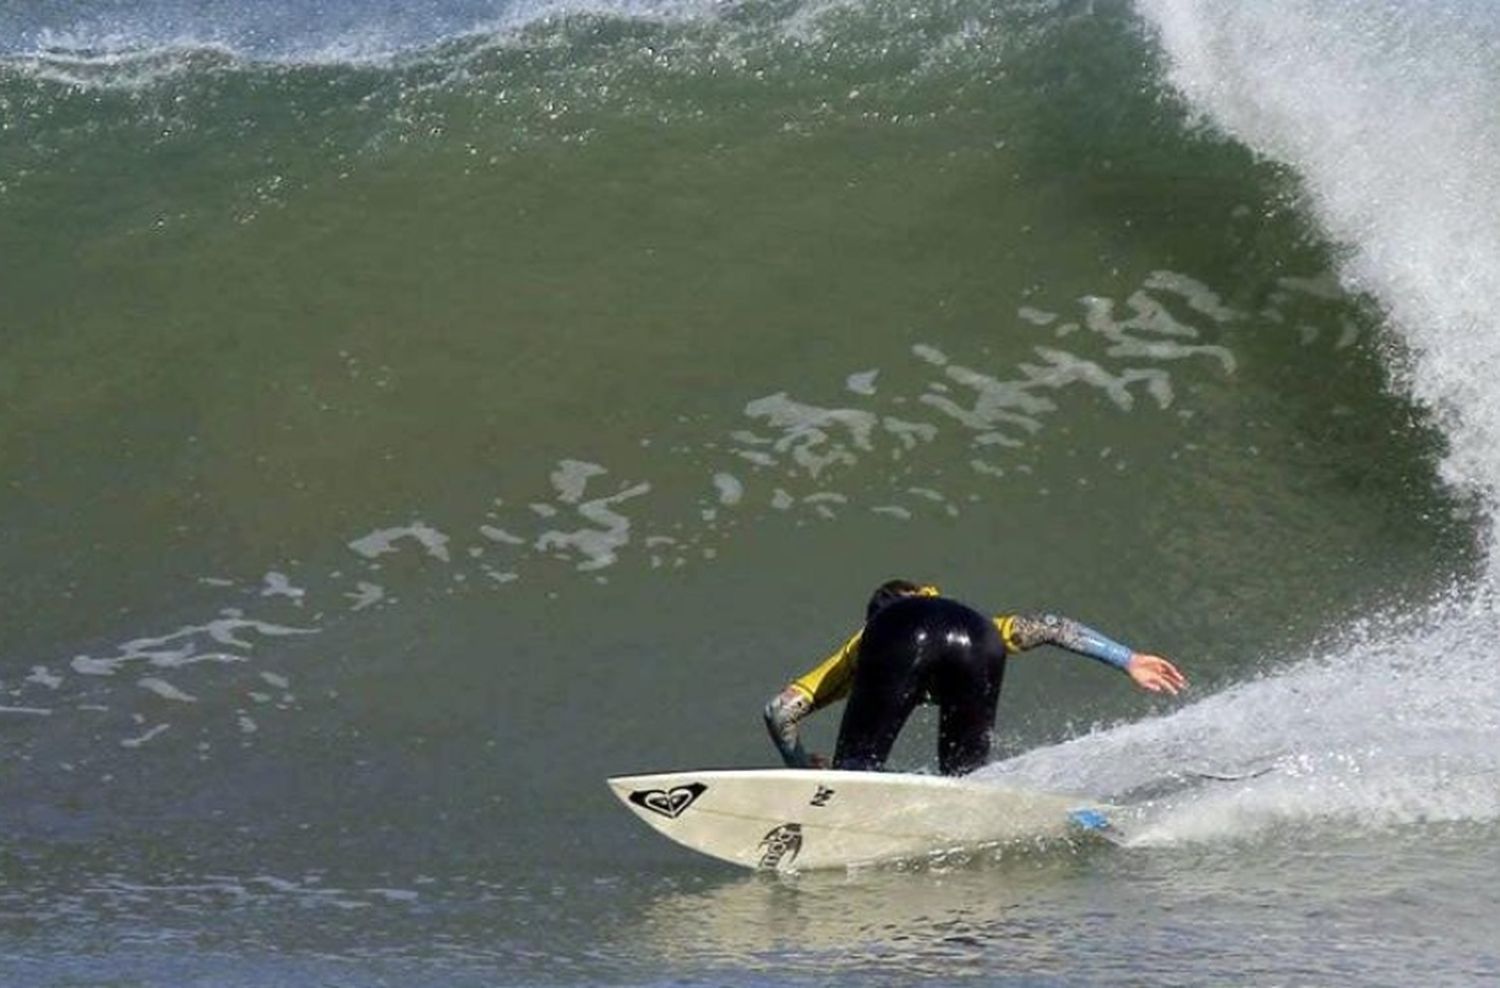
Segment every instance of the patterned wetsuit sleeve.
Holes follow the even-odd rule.
[[[800,691],[811,701],[813,711],[847,696],[852,687],[854,670],[857,663],[862,631],[854,634],[835,652],[815,668],[792,682],[791,686]]]
[[[770,701],[765,708],[764,715],[767,728],[786,765],[795,768],[808,768],[809,759],[799,737],[798,722],[813,710],[811,700],[800,691],[789,686]]]
[[[1130,648],[1077,621],[1051,613],[1002,615],[994,620],[1007,650],[1019,652],[1044,644],[1052,644],[1089,657],[1123,670],[1134,653]]]
[[[800,740],[798,724],[808,714],[846,696],[851,689],[861,636],[861,632],[855,634],[827,659],[812,670],[792,682],[768,703],[764,711],[765,723],[773,741],[789,767],[809,767],[808,756]]]

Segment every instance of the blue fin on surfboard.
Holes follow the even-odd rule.
[[[1106,815],[1097,809],[1085,809],[1070,811],[1068,818],[1071,825],[1085,831],[1101,832],[1110,829],[1111,825]]]
[[[1067,819],[1071,829],[1077,834],[1092,838],[1099,838],[1117,846],[1124,846],[1126,837],[1114,824],[1104,810],[1097,808],[1081,808],[1069,812]]]

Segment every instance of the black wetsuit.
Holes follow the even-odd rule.
[[[937,587],[926,586],[873,610],[864,626],[818,666],[792,681],[765,706],[764,718],[771,737],[787,766],[805,768],[816,764],[801,743],[798,725],[805,716],[840,699],[849,699],[835,749],[834,767],[868,771],[883,768],[897,736],[917,703],[932,701],[940,707],[939,762],[943,774],[965,774],[984,764],[990,747],[992,728],[1007,656],[1050,643],[1118,669],[1127,670],[1133,650],[1070,618],[1046,612],[1004,614],[991,619],[954,600],[939,596]]]
[[[928,698],[939,707],[939,769],[945,775],[964,775],[987,761],[1007,654],[995,621],[956,601],[942,597],[912,596],[898,600],[878,612],[864,629],[859,661],[837,739],[833,766],[840,769],[875,770],[883,767],[896,738],[914,708]]]

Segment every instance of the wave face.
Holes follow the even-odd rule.
[[[0,980],[267,983],[360,976],[434,984],[753,981],[771,967],[812,983],[864,984],[895,962],[904,976],[1066,971],[1068,981],[1291,979],[1407,984],[1436,967],[1485,974],[1493,912],[1457,908],[1494,858],[1497,676],[1490,513],[1496,489],[1495,318],[1495,15],[1478,5],[1369,3],[1009,2],[185,4],[12,4],[0,12],[0,588],[0,830],[13,863],[0,904],[32,937]],[[768,695],[852,632],[870,585],[903,574],[995,611],[1052,608],[1183,661],[1196,687],[1180,704],[1135,695],[1100,667],[1058,655],[1018,658],[1009,673],[989,776],[1086,791],[1127,804],[1136,844],[1123,856],[1001,850],[998,860],[779,886],[736,883],[629,828],[598,779],[663,766],[767,764],[758,712]],[[1368,932],[1354,971],[1283,878],[1292,856],[1340,927]],[[935,725],[918,715],[896,751],[900,767],[931,767]],[[1124,917],[1117,935],[1030,937],[1015,929],[1077,930],[1080,910]],[[1197,949],[1139,953],[1169,909]],[[1266,769],[1253,780],[1206,784],[1188,771]],[[809,728],[814,747],[831,744],[836,713]],[[214,948],[165,957],[211,928]]]

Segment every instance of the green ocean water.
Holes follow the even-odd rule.
[[[1394,4],[1281,4],[1262,22],[1206,4],[960,2],[572,8],[433,5],[427,25],[377,3],[321,9],[92,5],[0,15],[0,545],[6,575],[0,631],[0,978],[14,984],[868,984],[932,978],[1012,984],[1326,984],[1479,983],[1494,976],[1497,779],[1488,520],[1492,244],[1450,227],[1463,251],[1399,251],[1355,205],[1424,186],[1419,161],[1311,156],[1299,135],[1358,133],[1338,90],[1310,92],[1335,118],[1225,88],[1278,58],[1295,25],[1310,32],[1288,64],[1363,58],[1339,38],[1382,38],[1408,60],[1370,85],[1400,127],[1423,82],[1460,95],[1498,79],[1492,49],[1447,45],[1457,25],[1496,38],[1492,14],[1450,3],[1419,38]],[[1018,659],[1008,675],[991,774],[1136,801],[1145,823],[1138,848],[1006,849],[957,862],[770,882],[741,876],[663,844],[611,804],[602,777],[653,768],[772,764],[760,705],[851,633],[874,583],[907,574],[992,611],[1051,608],[1181,661],[1195,688],[1175,703],[1138,695],[1098,666],[1057,653]],[[1433,179],[1435,224],[1466,194],[1493,213],[1480,167]],[[1183,766],[1277,766],[1250,785],[1179,791]],[[919,716],[897,749],[901,768],[933,768],[933,723]],[[1481,119],[1445,160],[1466,162],[1496,134]],[[810,731],[827,748],[838,723],[829,712]],[[1199,89],[1198,56],[1225,68]]]

